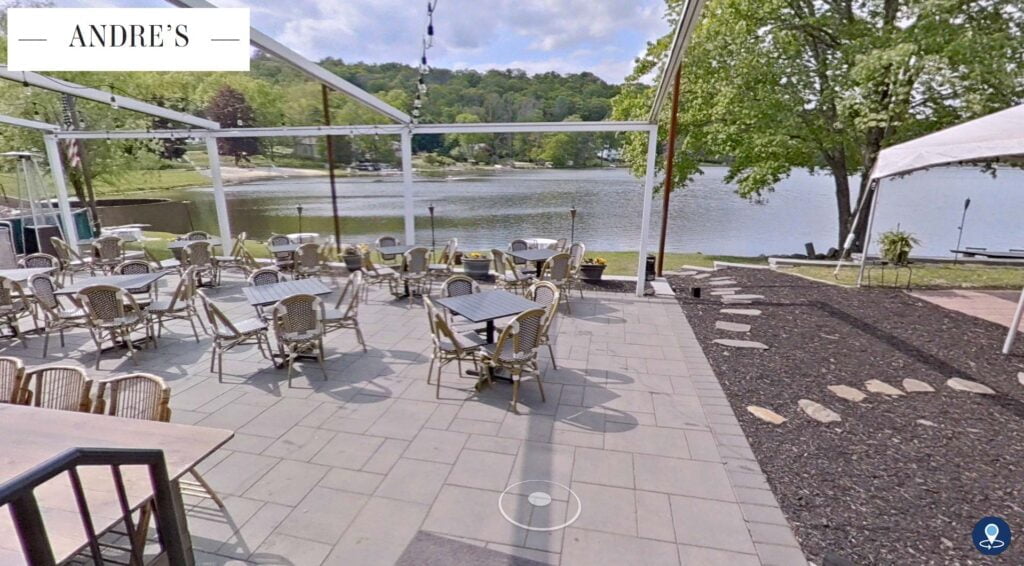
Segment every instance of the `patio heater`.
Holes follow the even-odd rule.
[[[571,228],[570,245],[575,244],[575,239],[574,235],[575,231],[575,224],[577,212],[575,205],[573,205],[570,210],[571,224]]]
[[[962,215],[961,222],[958,228],[959,233],[956,248],[958,251],[960,248],[966,215],[971,202],[971,198],[965,198],[964,205]],[[954,253],[954,265],[956,265],[958,261],[959,253]]]
[[[298,218],[298,231],[300,234],[303,232],[302,221],[303,206],[299,203],[296,207]]]
[[[435,208],[432,202],[431,202],[428,207],[430,217],[431,235],[431,256],[433,257],[435,250],[436,245],[435,236],[434,214]]]

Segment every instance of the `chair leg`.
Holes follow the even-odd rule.
[[[536,375],[535,379],[538,385],[541,397],[542,402],[546,402],[546,398],[541,378],[539,370]]]
[[[548,342],[547,345],[552,363],[554,369],[557,370],[558,368],[552,346],[550,342]]]
[[[516,378],[517,376],[513,375],[513,395],[511,404],[511,408],[513,413],[518,415],[520,414],[517,407],[520,381]]]
[[[322,340],[320,340],[317,345],[318,361],[322,372],[324,377],[324,381],[327,381],[328,377],[325,367],[324,360],[324,349]]]
[[[428,367],[427,383],[430,384],[432,383],[433,368],[435,361],[435,356],[436,352],[432,353]]]
[[[198,344],[199,342],[198,332],[195,324],[194,317],[190,316],[189,317],[189,321],[193,331],[196,343]]]
[[[100,369],[100,362],[102,355],[102,343],[95,333],[91,328],[90,330],[94,342],[96,346],[96,356],[95,369]]]
[[[50,335],[50,329],[46,328],[44,331],[44,340],[43,355],[44,359],[47,356],[48,346]]]
[[[213,501],[217,504],[219,508],[224,509],[225,505],[221,499],[212,488],[198,472],[194,469],[188,471],[208,494]]]
[[[354,328],[359,342],[363,349],[364,353],[367,352],[367,347],[362,333],[357,321],[356,320]]]
[[[294,361],[296,357],[294,353],[289,347],[287,375],[289,389],[292,387],[292,373]]]

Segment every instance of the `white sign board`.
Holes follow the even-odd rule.
[[[8,69],[12,71],[248,71],[250,63],[250,11],[246,8],[191,9],[161,8],[9,8],[8,13]]]

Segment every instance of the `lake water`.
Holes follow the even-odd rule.
[[[415,187],[417,240],[429,245],[431,236],[427,205],[434,203],[436,241],[457,237],[463,250],[503,247],[514,237],[570,237],[570,207],[577,207],[576,238],[595,250],[635,250],[638,245],[642,182],[621,169],[588,170],[508,170],[484,174],[474,173],[444,178],[417,176]],[[803,242],[814,242],[819,252],[836,245],[837,222],[831,178],[796,172],[756,203],[740,198],[724,180],[725,168],[708,166],[690,187],[672,194],[668,250],[724,254],[749,255],[803,252]],[[963,244],[993,249],[1024,248],[1021,212],[1024,208],[1024,170],[1001,170],[996,179],[975,169],[951,168],[919,173],[883,184],[875,232],[900,226],[920,238],[919,255],[946,255],[955,244],[965,197],[973,199],[965,225]],[[328,180],[320,177],[269,181],[227,187],[232,230],[246,230],[254,238],[264,238],[272,232],[299,232],[296,205],[303,205],[302,230],[333,234]],[[344,242],[369,242],[384,234],[403,235],[401,182],[399,177],[339,179],[337,186]],[[192,202],[191,211],[197,229],[217,231],[211,188],[196,188],[160,195]],[[656,246],[660,220],[660,195],[656,195],[651,243]]]

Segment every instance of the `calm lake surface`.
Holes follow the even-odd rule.
[[[577,206],[576,238],[594,250],[634,250],[638,247],[642,182],[621,169],[588,170],[512,170],[447,177],[417,177],[415,188],[417,240],[429,245],[431,237],[427,205],[434,203],[436,241],[457,237],[463,250],[502,247],[517,237],[570,237],[570,207]],[[710,167],[689,187],[672,195],[668,250],[741,255],[801,253],[805,242],[814,242],[819,252],[836,245],[837,223],[831,178],[796,172],[756,203],[740,198],[724,180],[726,168]],[[975,169],[951,168],[919,173],[883,184],[875,232],[901,227],[915,234],[922,242],[916,254],[934,256],[946,255],[955,244],[965,197],[972,199],[965,226],[963,244],[994,249],[1024,248],[1021,212],[1024,208],[1024,170],[1001,170],[996,178]],[[296,204],[303,205],[302,231],[333,234],[328,180],[320,177],[267,181],[227,187],[233,230],[247,230],[252,238],[266,238],[271,232],[299,232]],[[403,235],[401,178],[338,179],[338,192],[344,242],[369,242],[384,234]],[[195,228],[217,231],[211,188],[196,188],[160,194],[189,202]],[[660,219],[660,195],[656,195],[651,241],[656,248]]]

